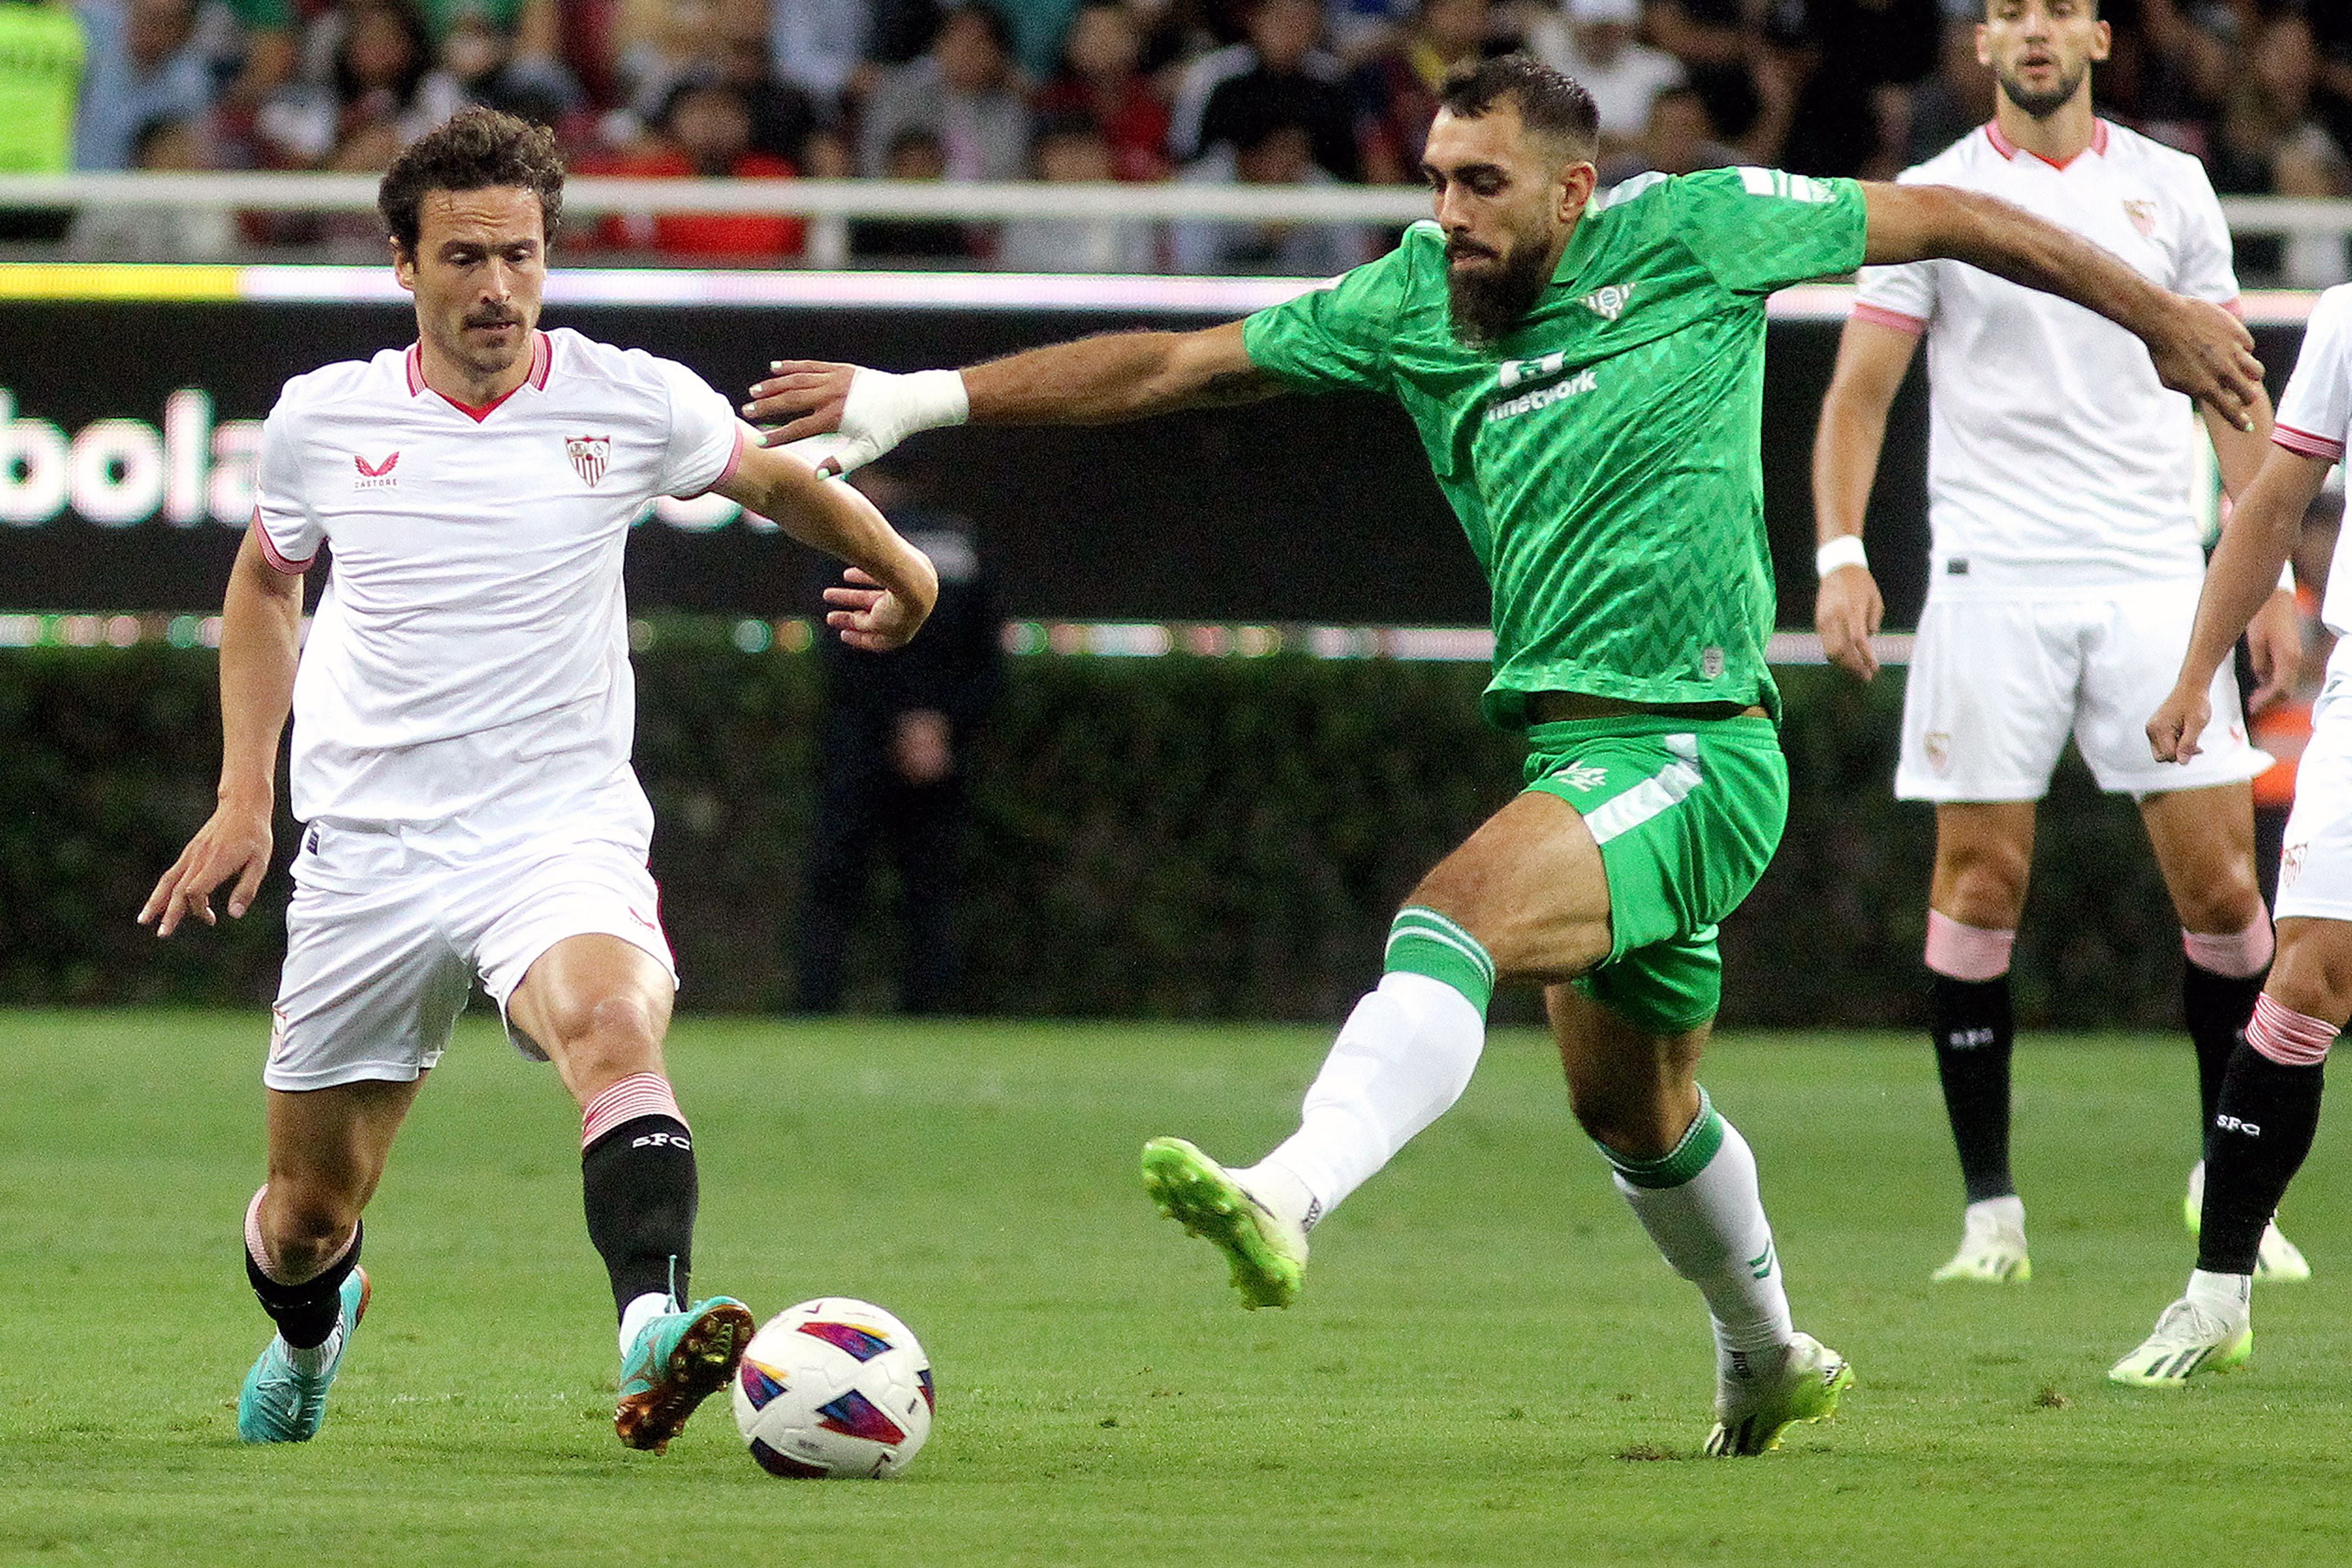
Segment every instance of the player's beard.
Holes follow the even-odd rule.
[[[2063,76],[2056,86],[2046,93],[2035,93],[2007,70],[1998,74],[2002,93],[2017,107],[2036,120],[2045,120],[2073,100],[2081,88],[2089,69],[2088,62],[2084,62],[2071,75]]]
[[[1503,253],[1499,264],[1470,274],[1449,266],[1447,275],[1450,326],[1457,342],[1473,349],[1488,349],[1513,331],[1533,308],[1549,282],[1552,269],[1551,246],[1541,241],[1522,238]]]

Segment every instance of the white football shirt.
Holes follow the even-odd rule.
[[[2161,386],[2145,347],[2127,331],[2086,308],[1952,260],[1862,269],[1855,319],[1927,336],[1930,386],[1929,511],[1932,538],[1931,593],[2100,589],[2158,579],[2194,578],[2203,571],[2194,414],[2189,400]],[[2204,169],[2194,158],[2102,120],[2089,150],[2062,167],[2018,148],[1990,124],[1899,176],[1900,183],[1948,185],[1993,194],[2100,246],[2164,288],[2235,308],[2239,296],[2227,227]]]
[[[532,371],[520,389],[486,409],[468,409],[425,387],[416,347],[329,366],[289,381],[263,429],[256,527],[265,554],[279,570],[299,570],[328,545],[332,565],[300,662],[295,688],[290,795],[297,819],[373,825],[509,821],[631,776],[634,695],[623,592],[623,550],[630,528],[657,496],[696,496],[724,481],[751,435],[723,398],[685,366],[561,329],[534,334]]]
[[[2326,289],[2314,305],[2290,382],[2278,404],[2273,441],[2296,455],[2329,463],[2342,463],[2352,434],[2352,284]],[[2352,528],[2346,528],[2337,539],[2321,613],[2323,622],[2341,637],[2352,630],[2352,575],[2347,575],[2347,561],[2352,561]]]

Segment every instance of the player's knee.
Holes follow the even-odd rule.
[[[274,1177],[271,1186],[272,1201],[265,1206],[262,1218],[265,1239],[274,1263],[289,1274],[298,1278],[329,1262],[350,1239],[359,1218],[358,1206],[341,1194],[320,1190],[299,1189],[280,1195],[281,1183]]]
[[[2021,917],[2030,875],[2030,854],[2017,846],[1983,844],[1938,852],[1936,906],[1968,926],[1995,930],[2014,930]]]
[[[2219,868],[2177,897],[2178,910],[2183,927],[2189,932],[2234,936],[2254,925],[2264,913],[2260,891],[2251,862]]]

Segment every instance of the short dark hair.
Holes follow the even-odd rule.
[[[1591,95],[1573,79],[1520,51],[1482,60],[1447,78],[1439,94],[1439,107],[1459,118],[1481,118],[1501,101],[1512,102],[1528,128],[1567,141],[1587,154],[1598,146],[1598,114]]]
[[[546,235],[551,241],[559,228],[565,169],[554,138],[549,129],[488,108],[475,106],[461,110],[404,150],[382,179],[377,205],[387,233],[404,252],[414,255],[419,241],[423,198],[431,191],[467,192],[497,187],[525,188],[539,196]]]

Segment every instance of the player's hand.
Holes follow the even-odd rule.
[[[158,883],[136,918],[140,925],[154,925],[158,937],[170,936],[184,918],[192,916],[209,925],[217,924],[209,896],[225,881],[236,878],[226,908],[233,919],[247,913],[269,864],[273,844],[270,809],[222,803]]]
[[[2193,685],[2185,681],[2178,685],[2147,724],[2146,729],[2155,761],[2186,763],[2200,754],[2199,741],[2210,719],[2210,682]]]
[[[887,652],[905,645],[919,629],[936,600],[935,579],[929,598],[919,603],[882,587],[876,578],[854,566],[845,570],[845,584],[826,589],[823,597],[830,607],[825,621],[848,646],[869,652]]]
[[[1880,666],[1869,643],[1884,621],[1883,597],[1872,573],[1864,566],[1843,566],[1832,571],[1819,581],[1816,608],[1816,628],[1828,659],[1866,683],[1874,678]]]
[[[763,432],[763,444],[773,446],[839,433],[849,392],[859,368],[854,365],[823,361],[782,361],[772,362],[771,376],[749,388],[751,401],[743,405],[742,414],[756,423],[777,426]],[[839,473],[845,470],[817,465],[822,472]]]
[[[775,361],[773,377],[752,387],[754,401],[744,407],[752,419],[783,419],[787,422],[762,438],[770,445],[792,442],[826,476],[843,476],[877,458],[917,432],[962,423],[969,415],[969,396],[961,374],[950,370],[898,374],[818,361]]]
[[[2263,712],[2286,695],[2301,681],[2303,652],[2301,616],[2293,591],[2281,589],[2252,617],[2246,634],[2251,662],[2257,686],[2248,699],[2248,716]]]
[[[2155,324],[2142,334],[2163,384],[2211,408],[2237,428],[2252,432],[2256,426],[2256,412],[2263,402],[2263,368],[2253,352],[2253,341],[2243,322],[2218,305],[2179,296],[2167,295]]]

